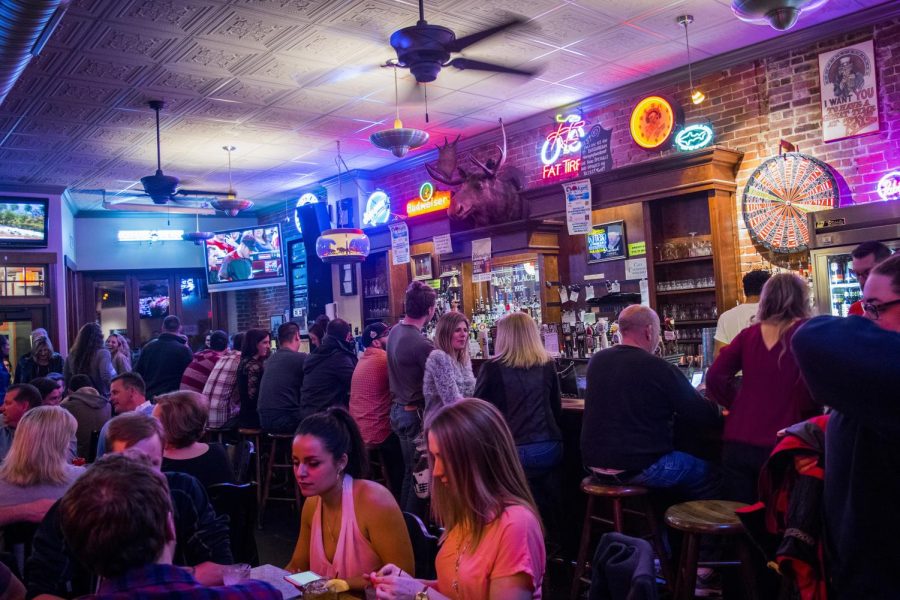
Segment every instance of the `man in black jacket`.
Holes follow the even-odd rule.
[[[332,406],[348,408],[351,381],[353,372],[358,360],[350,326],[347,322],[341,319],[334,319],[328,323],[325,336],[317,350],[306,357],[300,403],[300,420],[311,414],[322,411]]]
[[[677,420],[696,431],[717,426],[719,422],[718,408],[698,394],[678,368],[653,354],[660,341],[660,320],[651,308],[633,304],[622,311],[619,318],[619,327],[622,343],[594,355],[589,361],[581,444],[585,464],[599,477],[618,483],[670,489],[687,500],[715,498],[719,490],[720,476],[710,463],[675,449],[673,424]]]
[[[180,319],[174,315],[168,315],[163,322],[163,332],[157,339],[146,344],[143,348],[134,370],[142,376],[146,385],[146,394],[149,399],[161,394],[178,390],[185,370],[192,360],[193,355],[184,338],[179,333],[181,328]]]
[[[195,579],[205,585],[222,585],[222,565],[233,564],[227,517],[217,517],[202,486],[194,477],[182,473],[166,472],[174,513],[173,517],[176,531],[176,545],[173,564],[191,567]],[[62,533],[58,501],[47,513],[34,536],[32,553],[26,563],[25,580],[30,598],[44,593],[71,598],[91,592],[90,582],[91,576],[70,552]],[[160,469],[164,444],[164,434],[158,420],[150,416],[133,412],[111,419],[108,435],[110,452],[139,452],[147,456],[155,468]]]
[[[307,354],[299,351],[301,343],[298,324],[292,322],[287,322],[278,327],[278,350],[267,359],[261,381],[257,408],[261,425],[266,431],[293,434],[301,420],[301,392],[304,374],[304,365]]]

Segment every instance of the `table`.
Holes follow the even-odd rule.
[[[285,581],[284,577],[291,574],[286,570],[273,565],[268,564],[256,567],[251,570],[250,575],[251,579],[261,580],[271,584],[281,593],[284,600],[290,600],[302,597],[299,589],[289,582]],[[355,600],[356,596],[348,593],[342,593],[338,595],[338,600]]]

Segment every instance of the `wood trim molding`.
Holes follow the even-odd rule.
[[[57,253],[49,252],[32,252],[10,251],[8,252],[0,252],[0,259],[4,263],[31,265],[50,265],[57,264],[59,256]]]

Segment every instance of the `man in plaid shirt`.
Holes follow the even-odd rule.
[[[209,335],[209,348],[195,353],[191,362],[185,370],[180,383],[180,389],[202,393],[206,383],[215,365],[228,348],[228,336],[226,332],[221,330],[216,330]]]
[[[203,388],[202,393],[209,400],[210,406],[208,428],[217,428],[234,429],[237,425],[237,419],[240,407],[240,401],[237,383],[237,373],[241,355],[241,347],[244,337],[244,333],[237,333],[233,339],[233,349],[224,351],[214,366]]]

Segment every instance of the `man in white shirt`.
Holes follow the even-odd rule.
[[[762,289],[764,285],[771,275],[768,271],[756,270],[747,273],[743,278],[743,285],[745,302],[722,313],[718,320],[715,336],[714,358],[718,356],[719,351],[728,344],[744,329],[750,326],[754,322]]]
[[[135,372],[125,372],[113,378],[110,387],[110,400],[117,415],[134,412],[146,415],[152,415],[153,406],[150,401],[146,399],[146,392],[145,383],[141,375]],[[107,444],[106,435],[109,424],[109,420],[100,430],[96,458],[98,459],[107,452]]]

